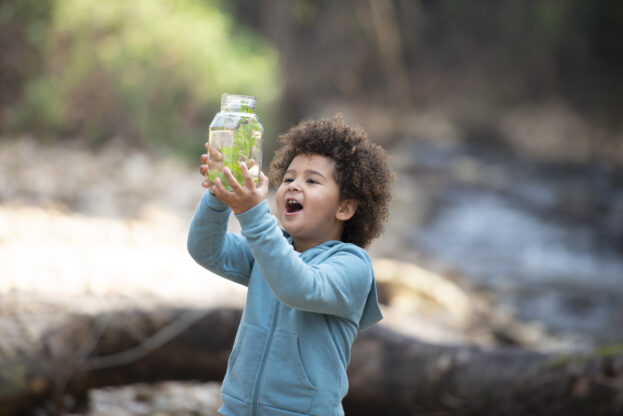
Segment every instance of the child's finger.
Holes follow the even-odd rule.
[[[261,191],[266,192],[268,191],[269,182],[268,179],[263,172],[260,171],[259,176],[258,183],[258,187]]]
[[[226,195],[227,191],[224,187],[224,186],[220,178],[216,177],[218,178],[215,178],[214,185],[210,188],[213,194],[222,200]]]
[[[258,184],[261,185],[265,185],[263,184],[267,183],[268,179],[262,171],[260,171],[258,180]]]
[[[247,162],[247,166],[250,170],[254,165],[255,167],[256,163],[254,159],[249,159]]]
[[[242,189],[241,185],[239,184],[233,175],[230,169],[226,167],[222,170],[229,184],[234,192],[238,191],[238,190]]]
[[[255,187],[253,180],[250,175],[249,170],[246,163],[244,162],[240,162],[239,164],[243,175],[245,187],[251,189]]]
[[[222,155],[217,149],[213,147],[208,144],[206,148],[207,148],[210,158],[214,161],[219,162],[223,160],[223,156]]]

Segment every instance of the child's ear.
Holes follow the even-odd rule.
[[[353,199],[347,199],[340,201],[340,204],[336,213],[336,218],[341,221],[346,221],[350,219],[355,213],[358,205],[357,201]]]

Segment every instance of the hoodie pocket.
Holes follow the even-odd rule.
[[[235,398],[247,402],[251,402],[253,383],[260,365],[262,351],[266,336],[266,331],[252,325],[244,324],[240,328],[235,344],[229,359],[227,372],[223,384],[223,392]]]
[[[278,331],[275,335],[271,348],[271,352],[267,360],[263,375],[264,379],[261,402],[269,406],[305,414],[309,411],[316,389],[309,377],[304,364],[301,358],[299,340],[298,336],[286,332]]]

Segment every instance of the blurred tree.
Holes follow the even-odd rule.
[[[161,0],[156,1],[138,0],[129,3],[117,0],[105,2],[66,0],[57,0],[52,3],[49,28],[38,41],[41,66],[37,72],[25,80],[23,94],[11,107],[4,109],[5,119],[13,132],[29,132],[39,136],[64,137],[81,137],[93,145],[117,136],[138,145],[165,146],[182,151],[192,149],[195,153],[202,149],[201,143],[207,138],[207,128],[214,114],[219,108],[221,94],[225,92],[257,95],[263,109],[268,109],[279,94],[277,82],[277,55],[270,46],[235,22],[219,8],[219,2],[192,0],[173,1]]]
[[[168,0],[99,3],[88,1],[59,0],[44,2],[28,0],[0,4],[0,82],[0,128],[6,131],[89,137],[93,143],[114,135],[130,138],[137,143],[187,143],[205,134],[205,127],[218,107],[218,96],[225,91],[258,95],[268,139],[300,119],[320,114],[331,105],[391,113],[399,109],[406,115],[423,108],[442,108],[450,117],[488,123],[508,110],[522,105],[537,106],[558,99],[601,128],[609,128],[615,140],[623,118],[623,3],[612,0],[598,2],[551,0],[524,2],[486,0],[475,5],[458,0],[379,0],[334,2],[327,0],[264,1]],[[253,33],[259,33],[272,43],[272,47]],[[279,100],[279,108],[273,111],[273,101]]]
[[[4,110],[14,105],[23,92],[23,87],[27,80],[40,70],[42,63],[44,38],[49,27],[52,7],[52,3],[35,0],[25,0],[21,1],[7,1],[0,3],[0,132],[6,123]]]
[[[280,53],[285,85],[282,107],[287,120],[295,120],[320,113],[328,104],[353,105],[358,109],[366,106],[390,113],[400,109],[406,114],[428,107],[444,108],[451,116],[468,117],[478,113],[494,118],[519,105],[540,105],[549,101],[562,100],[580,114],[616,133],[623,119],[623,3],[614,1],[597,2],[553,0],[518,2],[509,0],[469,3],[459,0],[419,0],[359,1],[299,0],[288,2],[269,0],[261,4],[248,0],[234,0],[232,7],[238,17],[271,40]]]

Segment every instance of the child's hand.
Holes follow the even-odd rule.
[[[208,188],[213,185],[206,177],[206,173],[209,171],[213,171],[215,170],[219,172],[223,170],[223,157],[219,151],[207,143],[205,143],[206,153],[201,155],[201,164],[199,168],[200,173],[205,179],[202,183],[203,188]]]
[[[244,186],[241,186],[236,180],[229,169],[230,168],[224,167],[223,172],[233,190],[229,192],[224,186],[220,178],[216,178],[214,185],[210,187],[211,192],[230,207],[237,214],[243,213],[263,201],[266,197],[268,190],[268,179],[261,171],[259,177],[257,187],[251,177],[246,163],[240,161],[240,165],[244,180]],[[248,162],[254,163],[252,160]]]
[[[205,146],[207,152],[201,155],[201,163],[199,169],[200,173],[205,179],[202,183],[203,188],[208,188],[212,187],[215,183],[208,179],[207,175],[208,171],[214,171],[219,172],[223,171],[224,166],[222,154],[215,148],[211,146],[206,141]],[[251,159],[248,162],[248,169],[252,168],[255,164],[255,161]]]

